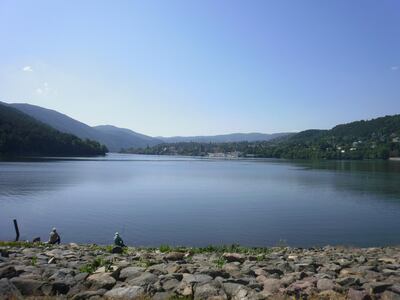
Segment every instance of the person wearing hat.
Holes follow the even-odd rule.
[[[49,239],[48,243],[51,244],[60,244],[60,235],[57,233],[56,228],[53,228],[51,232],[50,231]]]
[[[126,246],[123,241],[118,232],[116,232],[114,238],[114,244],[117,246],[122,247],[126,247]]]

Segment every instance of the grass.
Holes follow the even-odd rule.
[[[33,243],[25,241],[0,241],[0,247],[8,247],[25,248],[42,247],[46,246],[50,246],[52,245],[41,242]]]
[[[34,266],[36,266],[37,262],[37,257],[35,256],[33,257],[32,257],[31,261],[31,265]]]
[[[225,265],[226,261],[225,258],[223,258],[222,256],[220,257],[216,260],[214,261],[215,265],[219,268],[221,268]]]
[[[123,254],[129,254],[133,252],[139,251],[152,252],[159,251],[163,253],[174,252],[187,252],[191,254],[201,254],[212,253],[221,254],[228,252],[257,256],[257,259],[263,260],[264,256],[280,248],[286,247],[284,241],[280,241],[278,247],[271,248],[263,247],[245,247],[238,244],[226,245],[211,245],[204,247],[193,247],[173,246],[165,244],[161,245],[157,248],[151,247],[123,247]],[[16,247],[21,248],[44,247],[53,247],[55,246],[44,243],[15,242],[0,241],[0,247]],[[106,253],[112,253],[113,245],[99,245],[94,244],[85,246],[90,250],[95,251],[102,251]]]
[[[106,260],[100,257],[97,257],[91,262],[81,267],[79,270],[82,273],[87,273],[91,274],[97,270],[99,268],[104,266],[106,269],[106,271],[112,270],[111,269],[112,262],[108,260]]]

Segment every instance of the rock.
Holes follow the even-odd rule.
[[[162,300],[173,299],[177,299],[176,296],[174,297],[173,293],[169,292],[157,292],[150,298],[153,300]]]
[[[245,261],[245,257],[243,255],[236,253],[224,253],[223,256],[223,258],[227,260],[229,262],[238,262],[243,263]]]
[[[335,286],[334,282],[332,280],[328,279],[319,279],[317,282],[317,288],[319,291],[334,290]]]
[[[125,268],[120,271],[119,278],[122,280],[129,280],[137,277],[141,275],[145,270],[145,268],[139,267],[128,267],[126,268]]]
[[[165,257],[168,261],[176,261],[181,260],[185,257],[185,253],[179,252],[172,252],[168,253]]]
[[[17,271],[16,270],[13,266],[8,266],[0,268],[0,278],[7,278],[9,279],[18,275]]]
[[[388,264],[396,264],[396,259],[389,257],[381,257],[383,258],[379,258],[378,261],[381,262]]]
[[[108,290],[102,289],[94,291],[86,291],[78,293],[72,297],[72,300],[85,300],[91,298],[89,299],[93,299],[96,297],[100,296],[100,297],[104,295],[107,291]]]
[[[372,282],[368,284],[367,284],[370,288],[370,292],[374,294],[377,294],[382,293],[388,288],[393,285],[391,283],[383,282]]]
[[[3,300],[13,300],[22,299],[22,296],[19,290],[6,278],[2,278],[1,280],[0,278],[0,294]]]
[[[23,296],[43,296],[43,292],[41,291],[41,287],[44,283],[41,281],[23,278],[17,277],[13,277],[10,281],[20,292]]]
[[[358,290],[351,288],[348,290],[347,297],[350,300],[372,300],[369,294],[364,290]]]
[[[46,283],[42,285],[41,289],[44,295],[49,296],[64,294],[67,294],[70,288],[71,287],[67,284],[63,282],[55,282],[51,283]]]
[[[0,249],[0,256],[3,257],[8,258],[9,256],[9,251],[6,249]]]
[[[384,300],[400,300],[400,294],[395,293],[391,291],[385,291],[385,292],[381,294],[381,298],[379,299]]]
[[[123,300],[136,299],[139,297],[144,296],[145,292],[143,288],[138,286],[131,286],[127,287],[123,287],[115,288],[105,293],[104,296],[105,299],[113,299],[117,300],[119,299]]]
[[[388,288],[389,290],[398,294],[400,294],[400,284],[393,284],[392,286]]]
[[[359,283],[359,279],[355,277],[345,277],[341,278],[338,278],[336,281],[339,285],[347,287],[360,284]]]
[[[184,297],[191,297],[193,294],[193,285],[190,283],[185,281],[181,281],[179,285],[177,287],[175,291],[178,295],[180,295]]]
[[[318,299],[321,300],[326,300],[339,299],[343,299],[343,296],[337,292],[332,290],[324,290],[318,294]]]
[[[116,254],[122,254],[123,252],[123,248],[119,246],[114,246],[111,251],[111,253]]]
[[[221,299],[227,299],[227,296],[224,291],[221,287],[217,282],[213,282],[211,283],[207,283],[196,287],[194,295],[194,299],[197,300],[210,299],[214,300]]]
[[[280,287],[281,287],[281,282],[279,279],[267,278],[262,282],[263,286],[263,290],[272,294],[278,292]]]
[[[158,277],[157,276],[153,274],[148,272],[145,272],[134,278],[128,281],[129,285],[134,286],[146,286],[150,284],[153,284],[158,281]]]
[[[249,288],[243,285],[235,283],[225,283],[224,282],[223,287],[228,297],[229,298],[233,300],[239,300],[246,299],[246,297],[250,292]]]
[[[119,279],[120,271],[121,269],[117,266],[113,265],[107,268],[105,267],[104,266],[97,269],[94,273],[107,273],[115,279],[117,280]]]
[[[205,274],[189,274],[185,273],[184,275],[183,273],[183,277],[182,281],[184,281],[192,284],[195,283],[202,284],[207,283],[213,280],[214,279],[210,276]]]
[[[172,278],[170,279],[169,279],[163,282],[162,285],[163,289],[167,291],[173,290],[179,285],[180,281],[176,279]]]
[[[90,283],[92,288],[101,289],[111,289],[116,283],[116,281],[110,274],[106,273],[96,273],[91,275],[86,279],[89,283]]]
[[[35,237],[32,239],[32,243],[39,243],[41,240],[41,238],[39,237]]]

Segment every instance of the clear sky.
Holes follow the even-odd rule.
[[[238,132],[263,132],[268,133],[316,128],[329,128],[339,123],[385,115],[400,113],[400,0],[329,0],[299,1],[273,0],[145,1],[81,1],[1,0],[0,5],[0,102],[25,102],[55,109],[90,125],[111,124],[151,135],[202,135]]]

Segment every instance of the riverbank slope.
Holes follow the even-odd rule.
[[[238,247],[174,248],[163,246],[157,249],[124,248],[122,253],[110,246],[84,245],[71,244],[56,246],[41,244],[0,242],[0,299],[18,299],[28,297],[51,299],[177,299],[333,299],[400,299],[400,247],[366,248],[327,247],[307,249],[282,247],[253,249]]]

